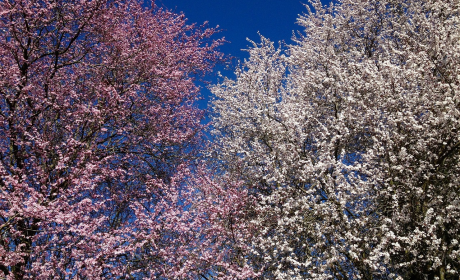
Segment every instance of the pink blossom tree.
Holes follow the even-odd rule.
[[[193,163],[200,137],[202,113],[193,106],[198,94],[195,78],[208,71],[221,56],[215,49],[222,42],[209,39],[216,30],[186,24],[183,16],[156,8],[146,8],[134,0],[51,1],[7,0],[0,3],[0,279],[110,279],[159,278],[178,279],[199,276],[197,263],[207,256],[195,250],[201,242],[199,216],[186,209],[196,204],[195,192],[187,182],[195,176]]]
[[[403,0],[365,1],[343,0],[325,7],[318,1],[311,1],[311,11],[297,20],[306,30],[285,53],[266,38],[249,50],[250,58],[237,69],[235,79],[226,79],[211,89],[217,97],[213,103],[214,112],[215,156],[230,175],[243,181],[254,196],[254,215],[247,221],[258,230],[247,239],[247,259],[264,279],[458,279],[460,272],[460,42],[460,6],[457,0]]]

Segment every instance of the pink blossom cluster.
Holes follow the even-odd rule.
[[[222,56],[216,49],[223,41],[210,38],[216,29],[186,24],[184,16],[154,7],[146,8],[136,0],[26,1],[7,0],[0,3],[0,279],[179,279],[193,277],[201,273],[208,273],[210,259],[220,258],[225,251],[217,251],[211,246],[224,246],[203,240],[204,215],[194,210],[198,202],[194,183],[206,178],[195,178],[197,147],[201,145],[202,112],[195,107],[199,89],[194,82],[196,78],[209,71]],[[211,237],[212,229],[207,229],[206,236]],[[222,210],[226,216],[231,210]]]

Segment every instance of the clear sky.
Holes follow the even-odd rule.
[[[209,22],[209,27],[214,27],[218,25],[222,32],[217,35],[224,37],[228,42],[221,49],[226,55],[230,55],[237,59],[242,59],[249,56],[241,49],[247,49],[250,44],[245,38],[248,38],[256,42],[260,41],[257,32],[275,42],[282,41],[290,43],[294,30],[299,31],[303,30],[296,23],[299,14],[306,12],[304,4],[308,0],[155,0],[156,5],[162,7],[178,12],[183,12],[190,23],[196,23],[201,24],[206,21]],[[201,93],[205,99],[198,105],[204,109],[210,94],[205,88]],[[215,82],[217,77],[210,75],[209,79]],[[326,0],[322,2],[328,3],[331,0]],[[227,71],[224,75],[230,75]]]
[[[307,2],[303,0],[156,0],[157,6],[162,6],[177,12],[183,11],[190,22],[201,23],[208,20],[210,27],[219,26],[222,31],[220,34],[226,38],[230,42],[221,48],[226,53],[236,57],[243,57],[246,55],[240,51],[250,44],[245,40],[248,38],[257,42],[259,39],[258,32],[275,42],[282,40],[289,42],[294,29],[300,29],[295,23],[298,15],[306,11],[303,3]]]

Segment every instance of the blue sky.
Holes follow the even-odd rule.
[[[299,28],[295,23],[298,15],[306,10],[303,4],[305,0],[195,0],[156,0],[157,5],[171,9],[177,12],[183,11],[190,22],[201,23],[208,20],[210,26],[213,27],[218,25],[223,32],[219,33],[231,42],[222,47],[222,51],[236,57],[242,57],[246,55],[240,50],[245,48],[249,45],[246,38],[256,41],[259,39],[258,32],[274,41],[284,40],[288,43],[292,35],[292,31]]]
[[[218,25],[221,31],[218,35],[224,37],[229,42],[221,47],[221,51],[228,55],[241,60],[249,55],[241,49],[247,49],[250,44],[245,38],[248,38],[256,42],[260,42],[258,32],[265,37],[275,42],[282,41],[290,43],[294,32],[303,30],[296,23],[299,14],[306,12],[304,4],[308,0],[155,0],[156,5],[162,7],[172,10],[178,13],[183,12],[190,23],[196,23],[201,24],[206,21],[209,22],[209,27],[214,27]],[[204,109],[209,99],[210,93],[206,88],[202,90],[203,101],[199,103],[200,108]],[[215,75],[211,74],[207,79],[215,83],[217,79]],[[231,72],[224,72],[224,75],[231,75]]]

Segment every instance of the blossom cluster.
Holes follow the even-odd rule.
[[[236,78],[227,78],[212,88],[214,117],[215,155],[228,172],[245,183],[254,202],[254,216],[247,221],[258,229],[248,239],[247,259],[264,279],[458,279],[460,271],[460,180],[460,4],[454,0],[401,0],[369,1],[343,0],[325,7],[317,0],[306,6],[310,11],[297,20],[306,32],[296,37],[293,45],[277,48],[266,37],[248,51],[250,56],[235,72]]]

